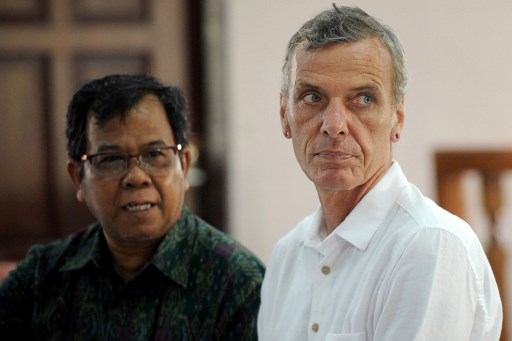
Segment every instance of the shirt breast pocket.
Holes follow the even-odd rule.
[[[342,334],[327,334],[325,341],[366,341],[366,333],[362,332],[362,333]]]

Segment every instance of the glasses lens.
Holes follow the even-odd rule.
[[[151,175],[155,175],[164,173],[174,165],[175,155],[175,147],[166,147],[153,148],[135,155],[116,153],[105,153],[93,155],[88,157],[93,169],[97,174],[106,178],[116,178],[125,174],[130,167],[130,159],[133,157],[137,158],[139,162],[138,166],[143,168],[145,172]]]
[[[115,176],[123,173],[126,168],[129,156],[124,154],[103,154],[99,155],[96,155],[90,159],[92,165],[95,170],[100,174],[106,176]]]
[[[141,162],[143,166],[148,173],[157,174],[168,169],[172,166],[174,158],[173,154],[173,150],[170,148],[155,148],[141,153]]]

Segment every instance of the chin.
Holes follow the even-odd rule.
[[[344,190],[348,190],[352,189],[357,186],[357,181],[352,177],[348,178],[345,176],[338,174],[334,174],[325,174],[313,180],[317,188],[321,188],[329,190],[339,191]]]
[[[132,243],[152,241],[158,240],[162,238],[167,231],[155,230],[139,230],[137,231],[106,231],[110,236],[120,241],[125,242]]]
[[[121,236],[121,239],[126,242],[141,242],[157,240],[163,236],[147,235],[124,235],[126,236]]]

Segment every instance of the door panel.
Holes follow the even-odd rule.
[[[51,146],[48,142],[49,130],[48,122],[49,114],[46,98],[48,86],[47,70],[49,65],[44,55],[0,55],[0,109],[2,120],[0,127],[0,189],[0,205],[2,221],[0,232],[0,238],[5,241],[0,248],[0,257],[4,258],[10,254],[15,252],[18,244],[26,245],[37,239],[51,234],[51,209],[49,203],[53,195],[49,174],[52,155]]]
[[[189,2],[185,0],[161,1],[137,0],[1,0],[0,5],[0,114],[2,119],[0,127],[0,247],[0,259],[18,260],[24,256],[29,245],[38,242],[45,242],[79,230],[94,220],[86,208],[77,202],[74,189],[66,171],[65,113],[71,96],[83,82],[112,73],[151,72],[168,84],[180,86],[191,99],[190,71],[194,66],[189,64],[188,15]],[[199,215],[195,198],[200,198],[201,189],[193,188],[186,202]],[[192,133],[202,118],[197,111],[191,111]],[[196,82],[201,80],[194,76]]]

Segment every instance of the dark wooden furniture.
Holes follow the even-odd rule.
[[[503,330],[500,340],[504,341],[508,340],[507,327],[508,322],[507,307],[506,262],[507,255],[504,246],[498,238],[496,231],[500,210],[503,206],[503,198],[502,187],[500,179],[505,172],[512,171],[512,150],[505,149],[501,150],[453,150],[439,151],[435,153],[436,180],[437,186],[437,196],[439,205],[456,215],[466,220],[465,204],[463,186],[463,177],[467,171],[475,171],[481,179],[482,187],[482,205],[489,222],[489,232],[490,238],[489,243],[485,246],[488,258],[496,278],[503,304],[504,317]]]

